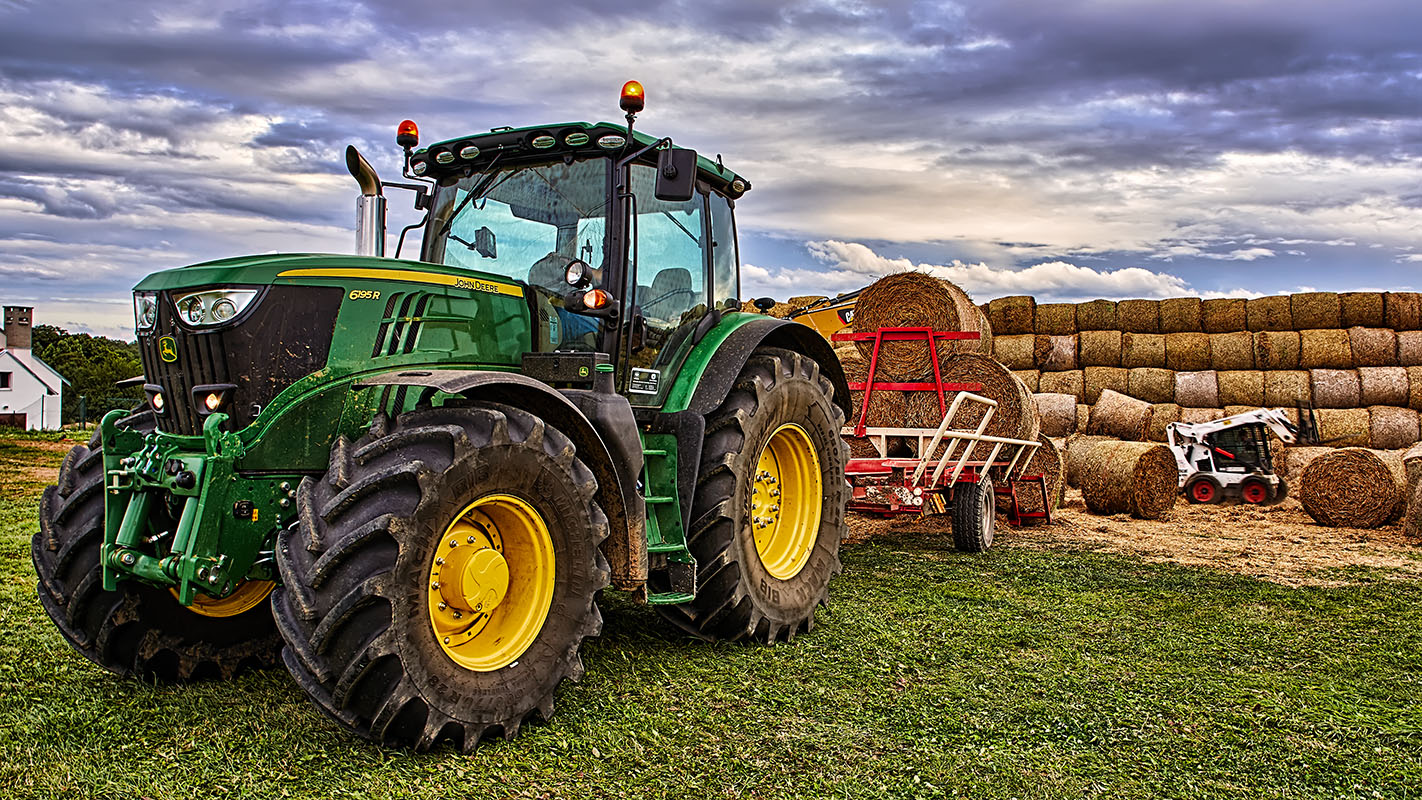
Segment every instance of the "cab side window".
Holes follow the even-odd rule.
[[[738,253],[731,203],[725,197],[712,193],[709,198],[712,242],[712,298],[714,307],[723,310],[739,310]]]

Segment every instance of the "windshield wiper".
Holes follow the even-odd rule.
[[[493,170],[504,153],[499,151],[484,172],[480,173],[479,181],[460,202],[434,235],[433,239],[438,239],[439,236],[446,234],[452,225],[453,221],[466,206],[473,201],[482,198],[484,194],[491,190],[491,184],[495,176]]]
[[[671,221],[695,242],[698,241],[697,237],[685,226],[672,216],[671,212],[664,210],[660,212]]]

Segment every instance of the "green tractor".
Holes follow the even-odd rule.
[[[342,726],[380,743],[424,749],[445,741],[466,751],[488,736],[514,737],[530,717],[551,718],[556,687],[582,675],[581,644],[602,629],[598,595],[611,587],[653,606],[680,630],[707,639],[779,642],[811,627],[839,563],[848,489],[840,428],[849,408],[844,373],[825,339],[803,325],[742,312],[733,206],[750,184],[719,162],[633,130],[643,91],[631,81],[621,96],[627,125],[578,123],[494,130],[418,148],[418,132],[408,120],[399,131],[408,183],[384,183],[352,147],[347,163],[360,185],[356,256],[297,254],[245,256],[157,272],[134,287],[147,402],[129,414],[110,412],[89,444],[72,449],[43,497],[32,552],[41,604],[69,643],[85,657],[119,675],[166,682],[221,677],[282,662],[320,709]],[[385,187],[414,190],[421,228],[420,260],[385,259]]]

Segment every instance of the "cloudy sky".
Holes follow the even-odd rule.
[[[1057,299],[1275,293],[1294,289],[1422,288],[1422,8],[1415,0],[980,0],[959,3],[737,0],[594,0],[562,3],[431,0],[126,0],[123,4],[62,0],[0,0],[0,301],[36,305],[37,321],[131,338],[130,288],[146,272],[245,252],[351,250],[354,184],[342,168],[341,149],[355,142],[388,178],[397,177],[394,125],[414,117],[428,142],[503,125],[617,119],[616,90],[629,77],[645,82],[649,99],[642,128],[723,158],[756,186],[738,206],[746,294],[795,295],[853,290],[894,269],[926,268],[959,282],[979,300],[1019,292]],[[395,194],[391,223],[414,220],[405,195]]]

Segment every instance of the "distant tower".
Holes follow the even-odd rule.
[[[6,347],[17,350],[30,350],[32,339],[31,321],[33,308],[21,306],[5,306],[3,310],[4,320],[4,339]]]

